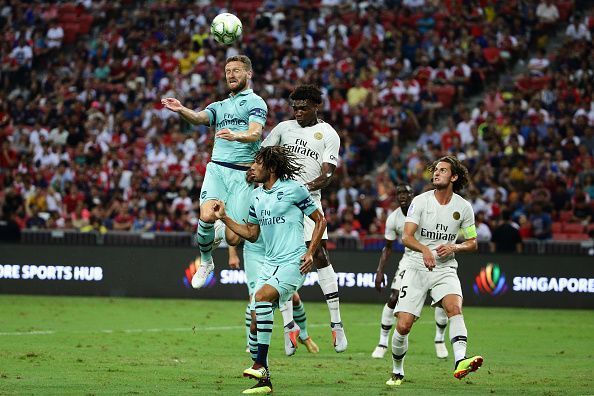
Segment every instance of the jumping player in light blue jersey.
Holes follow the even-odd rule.
[[[207,165],[206,172],[200,195],[200,218],[197,231],[197,240],[200,250],[200,264],[192,280],[192,287],[201,288],[214,268],[212,253],[215,236],[215,215],[213,209],[216,201],[220,200],[226,203],[229,215],[238,222],[247,221],[249,206],[249,196],[254,187],[245,182],[245,173],[250,167],[261,144],[262,130],[266,122],[267,106],[263,99],[251,90],[248,82],[252,77],[252,65],[248,56],[238,55],[227,59],[225,67],[226,84],[231,92],[229,98],[209,105],[202,111],[195,111],[185,107],[176,98],[163,98],[162,103],[166,108],[179,114],[183,119],[192,124],[201,124],[215,127],[215,139],[211,162]],[[240,242],[240,238],[228,228],[225,233],[228,244],[234,246]]]
[[[293,153],[285,147],[274,146],[262,148],[258,153],[252,166],[255,181],[264,184],[251,194],[248,224],[239,224],[226,214],[224,202],[218,201],[214,207],[216,217],[222,220],[226,227],[252,243],[256,241],[261,233],[265,248],[265,263],[260,267],[253,302],[256,314],[256,322],[252,322],[252,333],[256,334],[258,347],[253,366],[244,371],[244,376],[257,379],[258,383],[253,387],[245,390],[243,394],[259,394],[272,392],[267,356],[273,327],[274,309],[289,299],[302,286],[306,274],[313,268],[313,257],[319,246],[326,224],[324,216],[317,208],[309,192],[301,183],[291,180],[299,169]],[[303,218],[304,213],[315,223],[312,239],[308,248],[303,240],[304,231]]]

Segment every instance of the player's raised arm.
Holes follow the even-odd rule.
[[[260,229],[259,225],[249,222],[246,224],[239,224],[229,217],[227,215],[225,211],[225,205],[223,201],[217,201],[213,208],[215,212],[215,216],[222,221],[228,227],[234,232],[238,235],[252,243],[256,242],[258,238],[260,233]],[[250,207],[250,213],[253,209],[253,207]]]
[[[192,124],[197,125],[210,125],[210,120],[205,110],[197,112],[186,107],[182,105],[180,101],[174,98],[163,98],[161,101],[162,105],[163,105],[168,109],[179,114],[184,120]]]

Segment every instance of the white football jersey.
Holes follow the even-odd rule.
[[[454,193],[448,205],[440,205],[435,198],[434,189],[414,197],[407,213],[406,222],[411,222],[419,225],[414,235],[415,239],[432,250],[443,244],[451,244],[455,243],[460,230],[471,233],[471,229],[474,225],[474,214],[470,203],[459,195]],[[422,253],[406,248],[403,263],[410,267],[426,269],[423,260]],[[457,268],[458,264],[453,254],[441,258],[437,258],[435,271],[445,267],[452,267]]]
[[[296,120],[288,120],[280,123],[274,128],[262,143],[262,146],[272,146],[279,145],[287,147],[299,157],[302,170],[297,176],[297,180],[304,184],[312,181],[321,175],[322,165],[324,162],[337,165],[340,145],[340,139],[337,133],[332,126],[320,120],[315,125],[308,127],[301,127]],[[321,196],[320,190],[311,192],[313,198],[319,201]]]
[[[385,239],[390,241],[394,241],[398,238],[402,238],[405,221],[405,217],[402,211],[401,207],[399,207],[389,215],[386,221],[386,226],[384,235]]]

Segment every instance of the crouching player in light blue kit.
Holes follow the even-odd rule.
[[[274,309],[290,299],[294,293],[302,286],[306,275],[312,268],[314,255],[319,246],[326,224],[324,216],[317,208],[308,191],[302,184],[292,180],[299,169],[295,156],[286,147],[272,146],[263,148],[259,151],[251,168],[255,181],[264,184],[253,191],[250,200],[250,210],[247,224],[239,224],[226,215],[224,202],[218,201],[214,207],[216,217],[222,220],[233,232],[251,242],[256,242],[261,232],[265,248],[265,263],[259,270],[253,304],[256,315],[256,329],[258,347],[256,356],[252,356],[254,364],[244,371],[244,376],[257,379],[258,383],[253,387],[245,390],[243,394],[263,394],[273,392],[267,358],[273,325]],[[306,248],[303,236],[303,214],[315,222],[311,244]]]

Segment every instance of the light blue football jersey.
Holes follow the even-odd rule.
[[[303,236],[303,215],[311,215],[317,208],[308,190],[299,182],[292,180],[282,180],[278,179],[269,191],[260,186],[252,192],[248,221],[253,224],[259,224],[261,236],[264,242],[265,250],[266,264],[281,265],[299,263],[301,257],[307,250]]]
[[[211,103],[205,109],[210,121],[210,126],[215,126],[215,132],[226,128],[234,132],[244,132],[248,130],[250,122],[256,122],[265,125],[267,114],[267,106],[265,102],[261,97],[254,93],[252,89],[247,89],[218,102]],[[244,143],[236,141],[230,141],[216,137],[212,153],[212,160],[217,161],[239,164],[250,163],[254,161],[255,154],[259,149],[261,144],[261,140],[251,143]]]

